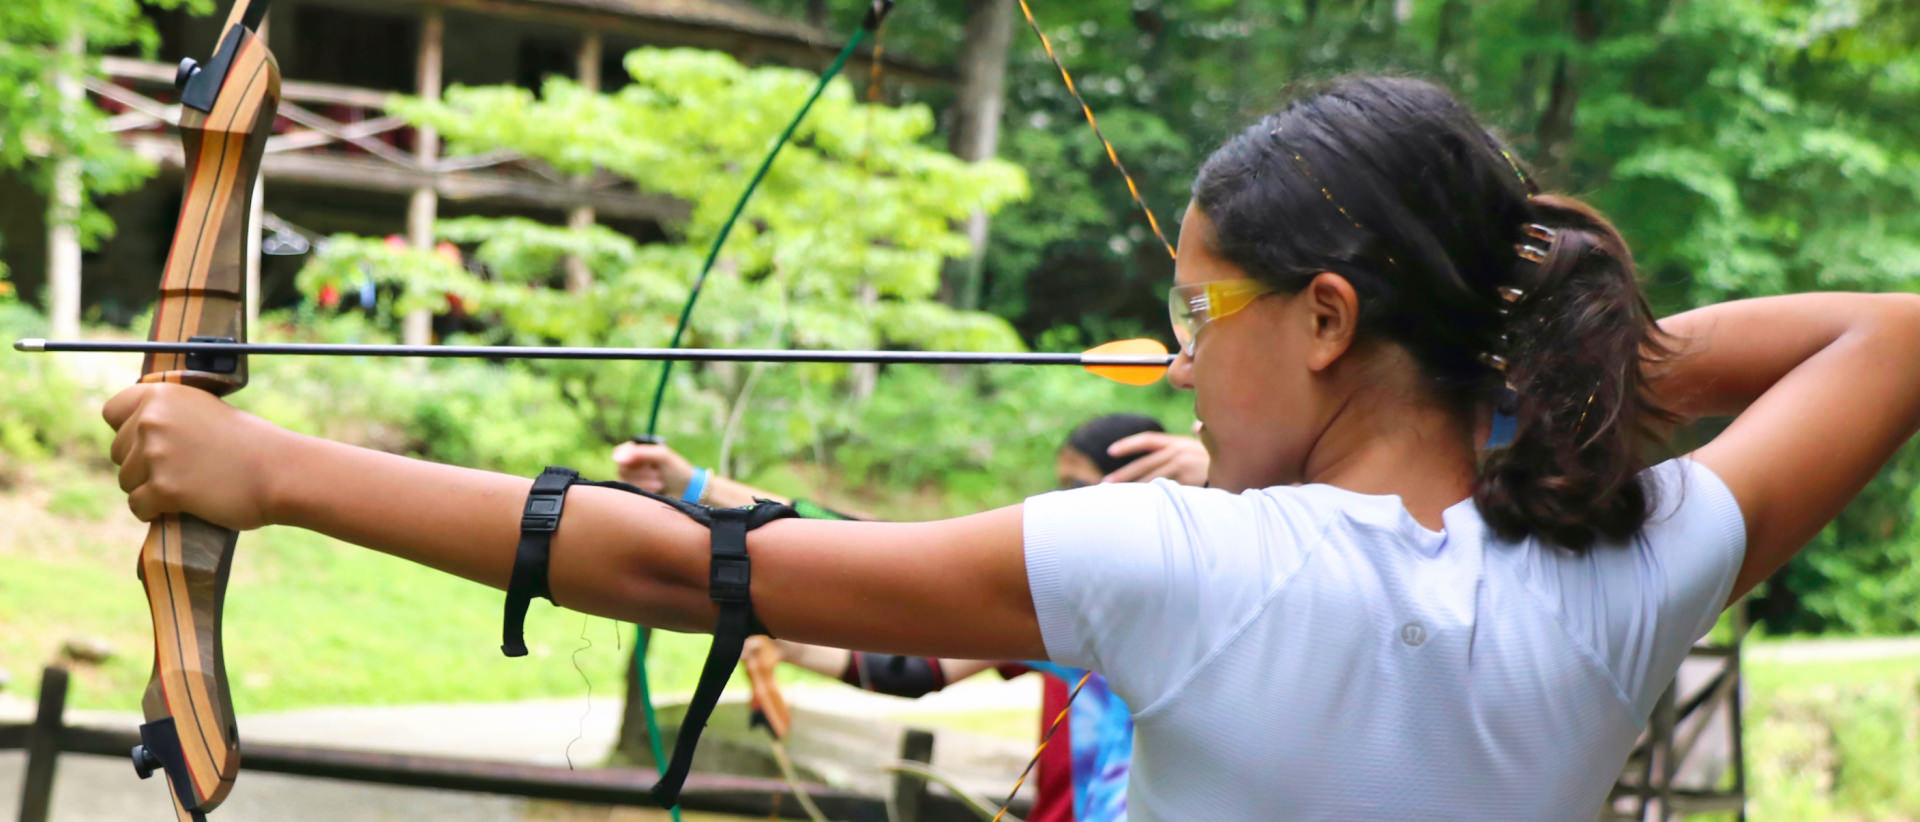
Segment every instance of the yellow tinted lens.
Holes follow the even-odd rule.
[[[1243,309],[1255,299],[1267,293],[1269,289],[1257,281],[1249,279],[1236,279],[1206,283],[1206,294],[1207,320],[1218,319],[1234,314]]]

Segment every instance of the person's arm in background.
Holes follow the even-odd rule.
[[[612,455],[620,480],[652,493],[685,499],[698,469],[682,456],[664,444],[646,444],[628,441],[616,446]],[[868,516],[836,510],[807,499],[783,496],[707,471],[701,481],[702,489],[694,501],[718,508],[751,506],[758,500],[768,500],[792,505],[801,517],[811,519],[869,520]]]
[[[1784,565],[1843,509],[1920,427],[1920,295],[1822,293],[1743,300],[1709,306],[1661,320],[1661,330],[1674,337],[1675,357],[1649,371],[1651,388],[1661,404],[1687,418],[1737,415],[1730,426],[1692,455],[1729,486],[1746,524],[1746,553],[1729,601],[1736,600]]]
[[[950,684],[985,671],[1001,668],[1002,664],[983,660],[947,659],[851,651],[784,640],[773,640],[785,662],[866,690],[902,697],[916,697],[940,690]]]
[[[1108,448],[1108,454],[1116,457],[1134,454],[1141,455],[1102,478],[1103,483],[1128,482],[1143,482],[1158,478],[1168,478],[1185,485],[1200,486],[1207,482],[1210,459],[1203,443],[1198,438],[1153,431],[1148,431],[1122,438]]]
[[[628,441],[617,445],[612,455],[621,480],[647,491],[683,499],[697,469],[688,460],[664,444],[646,444]],[[704,489],[697,501],[715,507],[734,507],[751,506],[760,498],[788,504],[788,498],[709,472],[704,479]]]

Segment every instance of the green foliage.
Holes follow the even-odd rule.
[[[106,455],[111,433],[94,414],[74,414],[75,405],[85,405],[89,396],[52,357],[8,353],[0,357],[0,396],[5,398],[4,413],[0,413],[0,486],[7,483],[11,462],[38,462],[63,453],[100,460]],[[45,335],[45,320],[30,307],[20,303],[0,300],[0,336],[9,339]]]
[[[234,403],[292,430],[454,464],[531,475],[547,464],[572,463],[591,473],[606,460],[606,452],[582,426],[582,419],[543,376],[523,368],[476,361],[406,361],[372,358],[253,357],[249,362],[251,383],[261,388],[235,394]],[[358,315],[319,314],[301,318],[296,336],[286,314],[265,316],[258,339],[390,342],[394,340]]]
[[[792,287],[811,297],[872,287],[883,297],[922,299],[936,291],[941,259],[966,252],[966,240],[950,223],[980,208],[990,211],[1026,195],[1025,175],[1004,161],[969,164],[920,144],[933,128],[933,114],[922,105],[897,108],[858,104],[844,79],[830,85],[760,187],[728,245],[726,262],[751,281],[781,268],[804,269]],[[722,227],[752,169],[818,79],[807,72],[774,68],[746,69],[724,54],[697,51],[640,49],[626,57],[626,68],[635,81],[611,96],[592,93],[563,78],[550,78],[538,97],[520,88],[450,88],[441,104],[402,100],[396,111],[439,128],[454,152],[510,147],[574,174],[602,170],[632,181],[644,190],[680,197],[692,203],[691,217],[678,229],[685,243],[703,250]],[[675,267],[689,277],[694,267]]]
[[[62,517],[91,522],[103,521],[121,509],[112,492],[118,490],[116,486],[98,482],[90,483],[67,484],[54,490],[46,505],[48,513]]]
[[[1052,488],[1054,456],[1073,427],[1096,416],[1122,411],[1154,415],[1169,431],[1184,432],[1192,425],[1191,398],[1162,384],[1149,388],[1128,387],[1091,377],[1077,369],[1039,368],[975,369],[959,373],[937,368],[905,367],[888,369],[871,398],[859,408],[848,437],[834,444],[833,460],[847,482],[885,488],[938,487],[944,495],[942,512],[953,515],[1011,503]],[[1079,350],[1084,342],[1068,331],[1042,338],[1044,350]]]
[[[1756,660],[1748,663],[1749,699],[1746,709],[1751,816],[1757,819],[1905,819],[1920,813],[1920,788],[1910,777],[1920,770],[1920,663],[1920,659],[1911,656],[1853,661],[1822,660],[1796,663]],[[1795,643],[1816,653],[1822,649],[1813,643]]]
[[[709,244],[733,208],[753,160],[764,153],[816,78],[788,69],[745,69],[723,54],[642,49],[626,58],[636,82],[609,96],[590,93],[563,79],[550,80],[538,96],[517,88],[451,88],[442,103],[396,101],[397,110],[440,129],[454,152],[510,148],[577,174],[597,168],[692,204],[672,241],[641,245],[606,228],[574,231],[524,220],[463,219],[440,223],[439,235],[472,251],[465,263],[363,237],[332,237],[299,277],[302,291],[350,290],[370,276],[387,295],[371,329],[389,335],[409,310],[447,311],[451,296],[478,323],[480,340],[491,343],[665,346]],[[1018,349],[1021,343],[1004,322],[989,314],[957,312],[934,300],[942,260],[968,248],[952,223],[976,209],[992,210],[1027,193],[1024,174],[1007,162],[968,164],[922,145],[934,122],[926,108],[858,105],[843,80],[830,86],[756,193],[701,293],[699,310],[681,344],[692,347]],[[846,435],[852,418],[838,406],[842,395],[871,379],[872,372],[840,367],[715,365],[677,368],[667,432],[677,441],[716,445],[729,469],[752,470]],[[615,441],[632,431],[658,365],[551,361],[503,370],[553,387],[571,419],[550,421],[554,441]],[[438,454],[455,459],[486,434],[457,424],[471,408],[448,395],[413,421]],[[590,286],[561,291],[563,263],[571,255],[592,273]]]
[[[107,50],[131,47],[142,53],[152,53],[157,38],[136,0],[7,0],[0,9],[0,113],[0,171],[20,174],[42,192],[51,191],[54,159],[70,157],[79,159],[83,205],[79,213],[70,216],[89,247],[112,233],[112,222],[93,203],[98,196],[128,191],[142,184],[153,172],[153,164],[126,149],[103,126],[107,114],[88,103],[66,99],[58,90],[60,76],[75,78],[96,72],[97,56]],[[184,7],[195,13],[205,13],[213,7],[211,0],[144,0],[148,4],[164,8]],[[64,46],[77,36],[85,43],[82,55],[71,55]]]
[[[1920,553],[1920,528],[1916,528],[1916,517],[1920,515],[1920,446],[1909,445],[1891,460],[1836,521],[1811,541],[1800,557],[1771,582],[1779,589],[1770,605],[1777,609],[1794,608],[1773,620],[1796,630],[1839,630],[1875,634],[1910,633],[1920,629]]]

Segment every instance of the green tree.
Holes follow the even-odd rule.
[[[690,217],[664,242],[640,245],[608,229],[576,232],[523,220],[466,219],[440,223],[441,236],[473,247],[474,271],[425,253],[358,238],[334,238],[301,276],[303,290],[353,287],[369,274],[398,292],[388,323],[415,307],[445,310],[450,295],[487,320],[487,335],[497,342],[657,346],[666,344],[707,245],[719,230],[753,167],[817,78],[788,68],[748,69],[719,53],[645,49],[626,57],[633,82],[612,95],[589,92],[567,79],[550,79],[538,94],[511,87],[450,88],[442,102],[398,101],[396,111],[437,127],[455,152],[511,148],[570,174],[607,173],[691,203]],[[977,208],[993,210],[1027,194],[1025,175],[1008,162],[968,164],[923,145],[935,123],[925,106],[894,108],[856,103],[847,82],[831,84],[748,206],[704,292],[683,345],[713,347],[998,349],[1021,345],[1006,323],[987,313],[953,311],[934,300],[942,259],[968,251],[952,222]],[[666,418],[694,441],[755,442],[754,454],[785,457],[844,433],[852,418],[841,388],[871,389],[871,373],[840,366],[758,367],[718,364],[676,371],[678,412]],[[608,440],[631,434],[632,410],[655,366],[550,363],[541,366]],[[565,256],[576,255],[595,273],[590,291],[578,294],[556,289]]]
[[[97,55],[107,50],[131,48],[149,54],[157,44],[155,30],[142,14],[139,0],[7,0],[0,9],[0,112],[0,171],[19,175],[42,193],[50,191],[54,158],[73,157],[80,159],[83,205],[77,221],[83,243],[92,246],[112,233],[112,221],[94,205],[96,197],[134,189],[153,173],[152,164],[122,147],[104,127],[105,114],[91,105],[73,105],[56,91],[56,78],[97,74]],[[146,4],[166,9],[183,6],[198,14],[211,10],[211,0],[146,0]]]

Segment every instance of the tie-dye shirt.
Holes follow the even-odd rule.
[[[1128,775],[1132,754],[1133,726],[1130,709],[1108,686],[1106,679],[1098,674],[1092,674],[1070,706],[1067,722],[1070,732],[1056,735],[1056,741],[1064,734],[1070,746],[1074,817],[1079,822],[1123,822],[1127,817],[1127,795]],[[1047,662],[1035,661],[1024,664],[1045,675],[1059,679],[1071,689],[1087,671]],[[1042,722],[1051,723],[1054,717],[1048,716]]]

